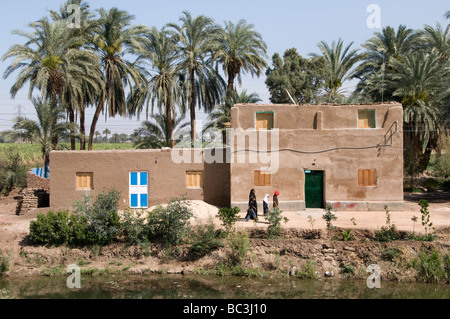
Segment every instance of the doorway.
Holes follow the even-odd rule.
[[[306,208],[324,208],[324,171],[310,171],[306,170],[305,173],[305,196]]]

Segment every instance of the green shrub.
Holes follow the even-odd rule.
[[[401,250],[397,248],[389,247],[382,252],[381,257],[383,260],[387,261],[391,261],[391,262],[398,258],[403,254]]]
[[[434,234],[437,228],[433,227],[433,223],[430,220],[430,213],[428,210],[429,205],[427,201],[422,199],[422,200],[419,201],[420,210],[421,212],[422,226],[424,227],[425,231],[425,236],[428,237],[428,232],[431,228],[433,231]],[[431,237],[432,239],[432,235],[431,233]]]
[[[240,209],[237,207],[232,208],[224,207],[219,210],[219,218],[222,222],[223,225],[228,233],[232,232],[234,228],[234,226],[238,219],[238,214],[240,213]]]
[[[51,211],[47,215],[39,214],[36,221],[32,221],[30,224],[30,237],[29,237],[31,244],[39,244],[44,245],[48,244],[55,245],[60,245],[64,244],[68,242],[71,231],[69,223],[69,217],[67,211],[62,211],[55,213]]]
[[[321,217],[326,221],[327,229],[329,230],[334,228],[332,224],[332,221],[337,220],[337,216],[332,212],[333,208],[331,205],[327,205],[326,209],[326,213]]]
[[[0,275],[8,271],[9,269],[9,256],[5,256],[3,252],[0,249]]]
[[[352,265],[343,265],[341,268],[341,273],[344,274],[350,275],[354,275],[355,271],[355,267]]]
[[[385,226],[381,227],[381,229],[375,231],[375,239],[376,241],[385,242],[389,242],[402,239],[401,238],[401,236],[396,227],[395,224],[394,224],[389,227]]]
[[[228,244],[231,249],[231,251],[230,260],[233,265],[240,265],[246,256],[250,248],[250,243],[249,239],[248,234],[240,232],[238,233],[234,233],[230,236]]]
[[[89,225],[88,228],[89,238],[92,244],[108,245],[120,233],[120,218],[118,212],[118,205],[120,198],[120,194],[117,190],[113,189],[109,191],[104,191],[100,194],[97,197],[91,205],[92,198],[88,195],[84,195],[81,201],[75,202],[75,213],[86,218]]]
[[[315,270],[315,265],[313,261],[309,260],[308,260],[303,266],[301,270],[296,272],[296,276],[301,279],[317,279],[318,277],[318,275],[316,271]]]
[[[25,165],[21,155],[17,149],[12,148],[8,148],[0,158],[0,192],[3,194],[7,194],[15,187],[26,187],[27,183],[27,166]]]
[[[353,238],[352,230],[346,230],[348,231],[343,231],[340,233],[339,234],[339,240],[344,241],[351,241],[355,238]]]
[[[148,242],[148,226],[144,223],[145,219],[143,217],[143,213],[138,211],[126,210],[123,214],[121,223],[121,227],[125,241],[131,244],[141,245]]]
[[[268,238],[276,238],[280,236],[282,232],[281,221],[284,221],[286,224],[289,220],[286,217],[282,218],[281,213],[282,215],[282,211],[281,211],[277,208],[273,208],[269,210],[269,211],[266,218],[267,220],[270,224],[268,228]]]
[[[190,220],[193,216],[193,211],[189,208],[189,204],[185,198],[181,198],[177,199],[172,199],[166,208],[159,206],[152,212],[149,214],[148,221],[149,237],[150,241],[160,241],[167,245],[175,246],[183,243],[191,230]]]
[[[217,235],[213,221],[211,221],[204,225],[197,225],[194,229],[192,233],[192,241],[191,245],[190,252],[195,258],[200,258],[206,255],[212,251],[219,248],[224,246],[224,245],[221,239],[217,237]]]
[[[418,272],[417,276],[419,280],[428,283],[439,283],[442,281],[448,280],[448,268],[446,270],[444,262],[438,250],[436,249],[431,252],[423,248],[419,253],[418,257],[413,262],[415,268]],[[448,267],[448,258],[449,260],[448,253],[445,258],[445,262]]]

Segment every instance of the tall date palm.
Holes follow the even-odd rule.
[[[191,142],[193,143],[196,137],[196,124],[195,126],[196,115],[195,111],[197,105],[202,108],[207,112],[213,110],[216,104],[222,99],[225,85],[224,81],[216,70],[212,67],[212,53],[217,43],[217,37],[220,33],[221,28],[215,24],[212,19],[202,15],[193,18],[188,11],[184,11],[183,15],[180,19],[181,25],[171,23],[167,26],[174,30],[178,39],[178,47],[180,51],[180,57],[179,62],[183,77],[189,107],[191,124]]]

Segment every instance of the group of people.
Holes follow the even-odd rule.
[[[246,221],[249,221],[250,219],[255,220],[259,219],[258,218],[258,209],[256,195],[254,188],[250,192],[249,197],[249,201],[246,218],[245,216]],[[269,211],[269,194],[266,194],[263,200],[263,205],[264,215],[267,215]],[[278,202],[279,191],[275,191],[274,193],[273,200],[273,207],[279,209]]]

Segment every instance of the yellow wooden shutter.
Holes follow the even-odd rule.
[[[376,186],[376,171],[375,169],[371,169],[370,171],[369,169],[369,180],[368,182],[369,186]]]

